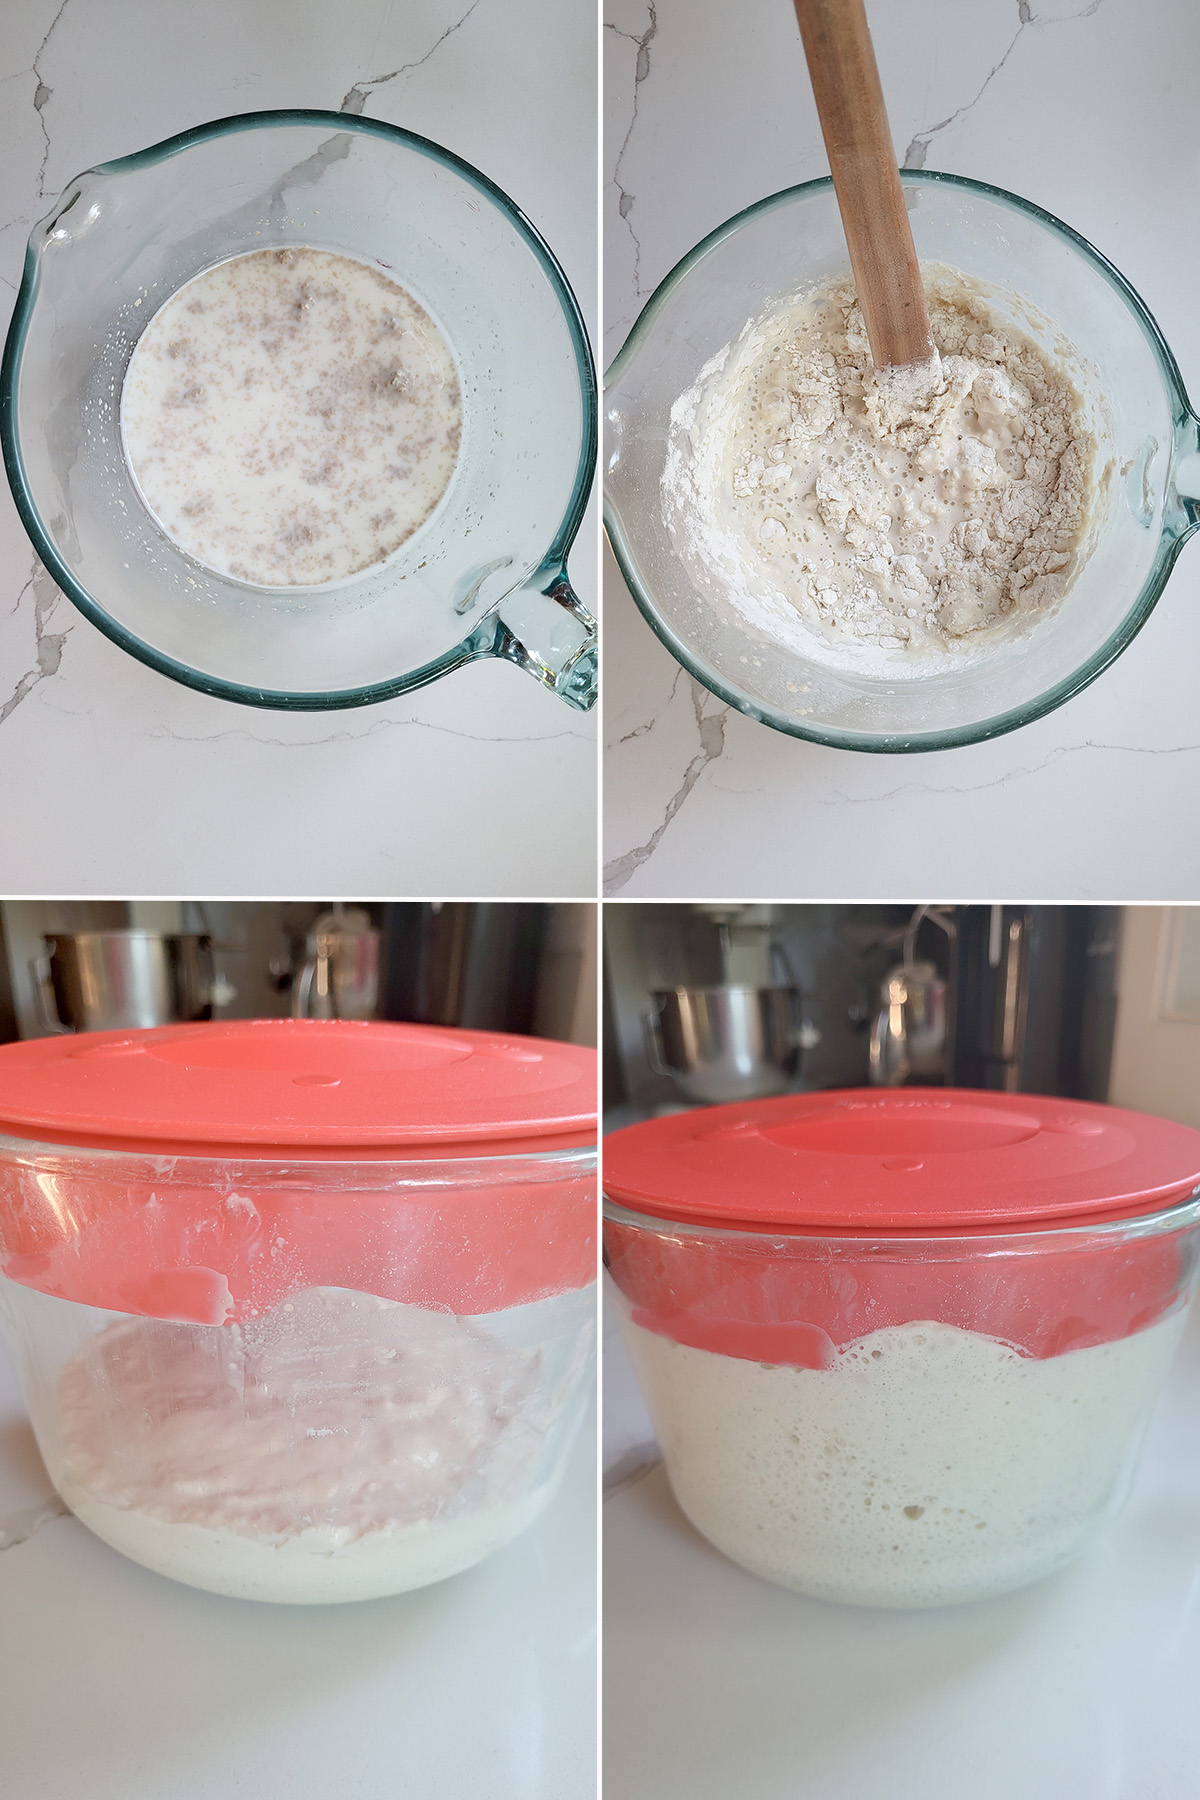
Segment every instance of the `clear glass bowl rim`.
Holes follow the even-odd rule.
[[[435,1156],[417,1154],[407,1157],[368,1153],[305,1157],[303,1151],[238,1150],[199,1155],[193,1148],[183,1151],[89,1147],[0,1135],[0,1170],[21,1165],[74,1180],[91,1177],[114,1182],[154,1180],[155,1185],[225,1190],[231,1183],[253,1185],[256,1190],[370,1191],[447,1189],[547,1182],[588,1175],[595,1170],[597,1155],[595,1144],[544,1150]]]
[[[604,527],[624,579],[642,615],[671,655],[701,684],[737,710],[780,732],[835,748],[874,753],[912,753],[954,748],[1001,736],[1051,712],[1085,689],[1123,652],[1144,625],[1164,589],[1179,550],[1200,521],[1200,512],[1191,501],[1183,501],[1187,524],[1178,532],[1164,525],[1155,563],[1121,623],[1105,642],[1072,673],[1026,704],[983,720],[941,731],[867,734],[840,731],[785,716],[740,694],[686,645],[659,614],[652,596],[641,584],[619,514],[605,496]],[[1175,432],[1196,424],[1177,362],[1150,310],[1123,274],[1083,236],[1045,209],[1000,187],[966,177],[929,169],[900,170],[902,185],[945,185],[997,200],[1060,234],[1106,279],[1126,303],[1155,354],[1170,401]],[[709,252],[757,216],[822,191],[832,191],[832,178],[825,176],[774,193],[735,214],[703,238],[670,271],[650,296],[604,376],[605,390],[617,383],[641,347],[669,296]]]
[[[568,507],[545,554],[543,567],[565,578],[566,559],[580,527],[594,477],[598,442],[598,398],[596,369],[579,304],[560,263],[540,233],[505,191],[464,159],[435,142],[399,126],[362,116],[317,109],[277,109],[229,116],[191,128],[137,152],[93,166],[68,182],[45,217],[34,225],[27,247],[23,274],[0,366],[0,450],[19,514],[41,562],[77,609],[115,644],[154,670],[210,696],[277,710],[326,711],[378,703],[437,679],[480,655],[476,632],[431,662],[384,681],[344,690],[298,694],[249,686],[202,673],[153,648],[114,620],[77,580],[48,535],[28,487],[17,432],[16,393],[25,342],[39,287],[39,257],[33,239],[59,208],[70,188],[86,174],[115,175],[147,166],[210,140],[239,132],[291,125],[308,125],[355,132],[401,145],[448,167],[472,184],[506,214],[539,262],[563,310],[575,357],[583,415],[579,458]]]
[[[959,1260],[969,1257],[1061,1251],[1106,1240],[1119,1244],[1174,1234],[1200,1226],[1200,1191],[1198,1187],[1191,1195],[1168,1206],[1127,1217],[1084,1220],[1071,1224],[1051,1220],[1043,1226],[1030,1220],[1017,1221],[1011,1229],[954,1230],[943,1233],[883,1231],[866,1226],[833,1233],[826,1227],[803,1228],[768,1225],[757,1228],[683,1222],[639,1211],[603,1195],[603,1220],[654,1233],[713,1243],[735,1241],[743,1245],[779,1243],[785,1257],[793,1247],[853,1255],[856,1260],[880,1259]]]

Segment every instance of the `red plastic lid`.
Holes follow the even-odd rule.
[[[593,1050],[563,1043],[411,1024],[271,1019],[190,1024],[142,1030],[53,1037],[0,1046],[0,1134],[54,1143],[123,1149],[324,1153],[497,1154],[565,1148],[595,1142],[596,1056]]]
[[[342,1287],[467,1316],[496,1312],[584,1287],[595,1279],[596,1196],[592,1157],[568,1154],[595,1142],[596,1058],[592,1050],[530,1039],[399,1024],[301,1021],[238,1021],[40,1040],[0,1048],[0,1131],[35,1144],[0,1153],[0,1273],[47,1295],[116,1311],[215,1325],[257,1317],[308,1286]],[[389,1165],[433,1158],[442,1167],[408,1176]],[[41,1167],[46,1145],[64,1150],[49,1180]],[[141,1165],[88,1152],[142,1151]]]
[[[1160,1209],[1191,1194],[1200,1182],[1200,1131],[1123,1109],[1070,1100],[986,1091],[906,1088],[897,1090],[845,1090],[694,1110],[616,1131],[604,1143],[604,1187],[611,1198],[641,1212],[684,1223],[754,1229],[952,1233],[959,1230],[1015,1229],[1125,1217]]]

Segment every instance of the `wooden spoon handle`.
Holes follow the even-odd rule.
[[[873,49],[862,0],[794,0],[873,362],[877,368],[925,363],[936,354]]]

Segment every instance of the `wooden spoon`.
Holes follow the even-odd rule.
[[[940,385],[940,362],[931,334],[927,307],[902,189],[863,0],[794,0],[872,359],[885,391],[898,407],[911,410]]]

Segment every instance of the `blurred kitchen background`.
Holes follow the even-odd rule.
[[[1200,1126],[1200,908],[1004,905],[745,905],[609,903],[604,910],[604,1082],[608,1128],[687,1105],[859,1085],[949,1085],[1056,1094],[1126,1105]]]
[[[35,1037],[63,1030],[117,1029],[189,1019],[300,1016],[411,1020],[595,1044],[597,999],[597,908],[590,904],[431,902],[121,901],[11,900],[0,903],[0,1040]]]

